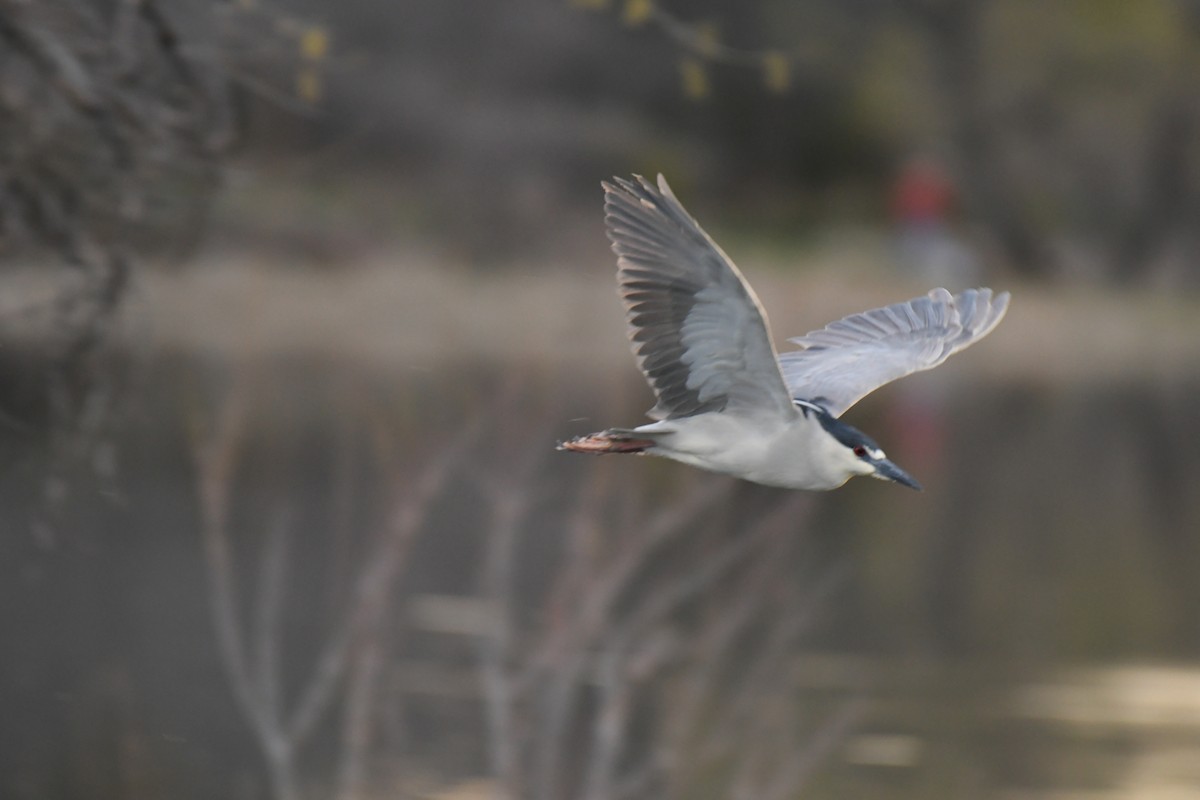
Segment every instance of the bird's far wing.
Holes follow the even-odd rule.
[[[635,180],[614,179],[615,183],[604,183],[607,234],[618,257],[620,294],[625,306],[635,355],[658,401],[648,415],[661,420],[723,410],[751,414],[771,413],[783,416],[795,413],[771,343],[761,305],[733,263],[680,204],[660,174],[657,187],[638,175]]]
[[[965,348],[988,334],[1005,315],[1010,297],[1007,291],[994,296],[989,288],[968,290],[954,296],[939,287],[923,297],[845,317],[823,329],[789,340],[804,349],[782,353],[778,359],[792,397],[818,401],[837,417],[871,391],[898,378],[939,365],[953,353]]]

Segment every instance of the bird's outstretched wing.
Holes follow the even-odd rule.
[[[792,397],[817,401],[837,417],[872,390],[903,376],[937,366],[952,354],[983,338],[998,324],[1008,308],[1008,292],[993,296],[990,289],[972,289],[953,296],[941,287],[923,297],[845,317],[820,330],[789,340],[804,349],[782,353],[778,359]]]
[[[626,309],[635,356],[658,400],[649,415],[660,420],[726,410],[738,413],[792,415],[794,410],[769,337],[762,307],[734,264],[680,204],[660,174],[657,187],[638,175],[634,181],[615,177],[614,183],[604,183],[607,234],[618,257],[620,294]]]

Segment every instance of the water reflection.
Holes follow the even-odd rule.
[[[636,419],[646,401],[638,385],[602,380],[584,386],[524,365],[460,365],[444,374],[366,372],[326,362],[274,363],[235,373],[182,358],[150,366],[143,402],[116,433],[117,477],[100,479],[87,465],[61,478],[70,491],[50,505],[39,490],[48,471],[37,436],[13,437],[4,501],[3,626],[11,652],[2,669],[6,724],[0,728],[0,786],[12,797],[415,796],[612,797],[978,797],[1090,792],[1096,797],[1139,797],[1200,784],[1198,644],[1200,499],[1195,489],[1197,418],[1187,408],[1200,374],[1155,385],[960,386],[920,384],[850,413],[928,487],[923,495],[865,480],[828,495],[789,493],[741,484],[650,459],[594,459],[554,453],[552,442],[603,419]]]

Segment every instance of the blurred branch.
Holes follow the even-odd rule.
[[[408,553],[427,516],[429,507],[445,487],[453,469],[477,433],[477,427],[469,426],[460,431],[458,437],[440,450],[413,484],[405,487],[397,487],[389,519],[383,533],[376,542],[355,582],[350,610],[319,656],[311,677],[288,722],[287,731],[298,740],[307,737],[326,711],[338,684],[344,674],[358,636],[376,629],[387,607],[386,603]]]
[[[298,798],[297,751],[309,740],[344,688],[345,713],[342,730],[342,760],[338,778],[339,798],[361,797],[366,787],[366,757],[371,741],[371,719],[376,712],[374,698],[383,659],[384,619],[414,540],[423,528],[431,505],[442,492],[480,430],[478,425],[466,426],[429,459],[417,479],[394,486],[385,526],[373,540],[353,584],[348,608],[335,624],[316,657],[311,673],[300,683],[294,702],[286,703],[282,689],[285,664],[281,657],[286,589],[286,545],[290,535],[290,515],[277,515],[267,532],[252,611],[254,627],[246,626],[239,606],[230,522],[239,453],[245,448],[248,388],[243,378],[221,406],[210,432],[197,435],[193,447],[214,627],[236,701],[249,724],[269,769],[273,795],[283,800]]]
[[[1145,267],[1162,249],[1173,232],[1190,221],[1189,210],[1200,199],[1200,195],[1189,178],[1197,174],[1197,161],[1194,155],[1200,105],[1195,98],[1195,84],[1179,81],[1158,105],[1153,119],[1147,157],[1146,184],[1142,200],[1123,237],[1118,241],[1114,258],[1113,275],[1119,282],[1127,284],[1136,281]]]
[[[791,496],[735,534],[722,532],[712,511],[728,503],[731,494],[703,480],[681,498],[655,497],[655,513],[642,522],[636,510],[645,505],[644,489],[618,477],[613,461],[597,460],[563,515],[563,549],[546,584],[535,591],[518,556],[537,493],[531,493],[544,456],[540,451],[487,469],[480,477],[489,509],[482,596],[498,617],[481,638],[481,670],[497,796],[504,798],[613,800],[633,796],[689,797],[695,775],[710,774],[701,764],[733,761],[744,787],[729,783],[730,797],[752,785],[765,797],[785,798],[810,774],[809,764],[827,754],[826,742],[839,740],[858,712],[849,708],[834,715],[806,742],[778,736],[796,725],[797,704],[782,699],[800,636],[842,575],[833,573],[801,595],[788,587],[795,583],[795,550],[810,498]],[[517,441],[537,441],[539,436],[521,430],[511,435]],[[744,735],[747,730],[760,731],[762,740]]]
[[[222,405],[208,440],[193,444],[201,512],[201,528],[210,585],[210,600],[220,652],[239,707],[249,723],[266,761],[274,795],[282,800],[298,798],[293,759],[295,743],[284,728],[279,707],[276,668],[275,658],[277,629],[271,625],[274,615],[260,609],[259,618],[265,626],[257,632],[267,640],[258,648],[258,657],[265,662],[253,666],[245,646],[246,632],[238,606],[235,572],[229,532],[230,496],[237,459],[237,450],[244,435],[246,400],[244,388],[239,387],[231,400]],[[281,552],[268,544],[268,559],[279,565],[269,573],[282,570]],[[270,591],[259,592],[259,602],[274,607],[279,601]],[[280,530],[269,542],[282,543],[282,534]]]
[[[22,316],[23,334],[36,322],[42,327],[49,354],[44,383],[57,437],[76,451],[86,452],[99,419],[94,409],[110,407],[112,366],[100,360],[138,255],[197,239],[217,184],[220,164],[238,133],[234,110],[235,74],[241,71],[271,74],[260,54],[278,34],[270,9],[201,0],[81,0],[65,4],[0,0],[0,211],[0,260],[52,275],[57,296],[39,309],[42,317]],[[310,69],[313,60],[294,46],[289,57],[276,59],[276,69],[301,60]]]
[[[254,631],[254,640],[257,644],[256,661],[257,691],[270,718],[276,720],[280,719],[283,697],[280,653],[282,634],[282,616],[285,593],[285,573],[288,538],[291,521],[286,513],[278,513],[268,528],[261,564]]]
[[[343,757],[338,774],[336,797],[340,800],[357,800],[368,797],[369,784],[367,770],[367,755],[370,751],[372,719],[377,713],[376,705],[378,684],[384,663],[383,647],[379,636],[367,636],[350,669],[345,716],[342,733],[342,748]]]
[[[809,69],[828,65],[830,53],[837,49],[824,40],[814,40],[805,44],[788,47],[759,48],[737,47],[722,40],[716,26],[710,23],[689,21],[669,11],[654,0],[625,0],[621,16],[624,23],[632,27],[650,25],[658,29],[684,55],[680,64],[684,91],[691,99],[703,99],[709,92],[705,65],[711,64],[753,69],[761,73],[764,86],[772,92],[783,93],[790,88],[793,74],[799,65]]]
[[[359,408],[340,415],[364,421],[383,470],[381,505],[366,517],[367,538],[349,573],[341,609],[328,623],[309,626],[317,636],[307,659],[285,632],[296,627],[289,549],[299,544],[300,507],[273,513],[260,502],[234,503],[254,489],[239,474],[242,455],[250,449],[252,398],[248,381],[238,380],[206,429],[195,431],[193,448],[214,628],[235,700],[267,764],[272,796],[287,800],[300,796],[312,767],[304,755],[317,741],[337,743],[329,789],[343,800],[370,796],[401,755],[385,748],[386,722],[404,708],[405,672],[389,669],[406,616],[399,583],[412,569],[413,543],[429,526],[433,506],[452,486],[481,501],[480,600],[469,624],[443,629],[474,636],[485,726],[481,732],[500,797],[545,800],[573,797],[604,800],[652,794],[668,799],[694,796],[701,775],[722,774],[729,796],[749,792],[782,799],[811,773],[800,752],[814,752],[841,737],[837,713],[819,723],[806,719],[791,677],[805,631],[842,576],[835,571],[809,582],[799,574],[811,497],[777,494],[767,513],[740,515],[745,530],[727,531],[715,509],[729,504],[728,483],[714,478],[674,497],[650,492],[615,460],[589,462],[595,469],[568,494],[548,476],[554,413],[529,413],[528,377],[517,375],[503,391],[488,393],[488,409],[423,456],[411,474],[390,458],[397,436],[378,415]],[[333,493],[347,491],[348,456],[340,454]],[[343,538],[353,523],[343,509],[328,520]],[[265,520],[258,549],[250,543],[258,520]],[[360,480],[354,495],[369,505],[371,494]],[[363,440],[341,434],[335,440],[341,448]],[[560,524],[530,524],[548,513]],[[534,536],[560,528],[552,543]],[[253,580],[239,588],[237,575]]]

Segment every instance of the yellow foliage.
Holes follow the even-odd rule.
[[[298,96],[307,103],[314,104],[320,100],[322,93],[322,82],[317,69],[311,66],[305,66],[297,73],[296,91]]]
[[[710,92],[710,87],[707,72],[703,63],[696,58],[684,58],[680,63],[680,70],[683,92],[690,99],[698,101],[707,97]]]
[[[647,21],[653,13],[654,7],[652,0],[626,0],[623,13],[623,20],[629,27],[636,27],[641,25]]]
[[[777,52],[768,52],[763,57],[763,74],[765,83],[769,90],[779,93],[784,93],[790,88],[791,78],[791,69],[789,59],[784,55]]]
[[[300,37],[300,49],[304,58],[313,61],[320,61],[327,55],[329,44],[329,38],[325,29],[318,26],[309,26]]]

